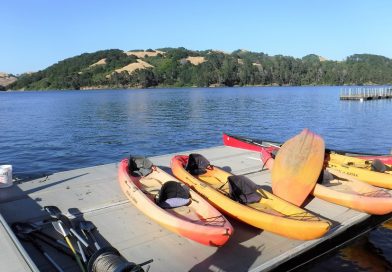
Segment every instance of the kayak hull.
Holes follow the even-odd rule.
[[[363,169],[353,166],[347,165],[347,162],[353,162],[359,164],[363,164],[367,161],[371,161],[377,159],[381,160],[385,164],[392,165],[392,155],[366,155],[362,153],[354,153],[346,151],[327,150],[325,158],[328,169],[333,169],[339,171],[340,173],[349,175],[354,178],[375,186],[388,189],[392,189],[392,174],[375,172],[368,169]],[[264,150],[278,150],[281,144],[276,142],[257,140],[242,137],[223,134],[223,143],[228,146],[254,151],[261,152]],[[330,157],[334,158],[331,161]]]
[[[171,209],[164,209],[160,207],[155,203],[154,198],[160,187],[166,182],[172,180],[176,181],[176,179],[157,167],[153,171],[153,172],[145,177],[134,177],[128,174],[128,159],[121,160],[118,170],[118,179],[121,189],[132,204],[136,206],[139,210],[165,228],[184,237],[202,244],[212,246],[221,246],[225,244],[233,233],[233,229],[230,223],[223,215],[200,196],[192,190],[190,190],[191,200],[191,204],[183,207]]]
[[[325,184],[316,184],[314,188],[311,192],[312,195],[323,200],[358,211],[376,215],[383,215],[392,212],[392,197],[391,193],[382,189],[376,187],[364,182],[357,180],[350,176],[341,173],[333,169],[328,169],[329,172],[335,176],[335,179],[329,181]],[[272,158],[268,158],[268,149],[263,148],[261,157],[263,162],[269,169],[273,169],[274,161]]]
[[[237,136],[223,133],[223,141],[224,145],[254,151],[259,152],[261,147],[271,146],[280,147],[282,143],[271,141],[267,141],[249,138],[241,136]],[[374,154],[358,153],[350,151],[346,151],[330,149],[326,149],[326,154],[330,153],[343,155],[345,156],[357,158],[364,160],[373,160],[378,159],[385,164],[392,165],[392,154]]]
[[[263,197],[260,203],[245,205],[231,199],[228,195],[227,179],[231,174],[224,171],[214,166],[212,169],[207,170],[207,173],[199,176],[193,176],[184,169],[189,156],[183,156],[179,155],[172,158],[171,165],[172,171],[175,176],[200,194],[219,210],[241,221],[258,228],[292,239],[307,240],[319,238],[325,234],[330,228],[330,222],[321,219],[290,203],[279,198],[268,192],[263,190],[262,194],[268,198]]]
[[[327,166],[329,169],[333,169],[343,174],[349,175],[353,178],[357,179],[372,185],[388,189],[392,189],[392,174],[386,173],[382,173],[374,171],[367,169],[357,167],[346,164],[342,164],[333,160],[327,160]]]
[[[312,193],[316,197],[332,203],[365,213],[376,215],[383,215],[392,212],[392,198],[391,194],[373,186],[368,187],[366,183],[355,181],[347,181],[342,184],[342,180],[336,179],[330,182],[331,185],[336,184],[341,187],[346,186],[350,188],[345,192],[341,192],[336,189],[338,188],[331,188],[317,183]]]

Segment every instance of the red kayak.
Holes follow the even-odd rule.
[[[268,147],[268,151],[272,151],[273,149],[277,149],[283,144],[276,142],[270,141],[260,140],[239,136],[231,135],[223,133],[223,141],[224,145],[254,151],[261,152],[263,147]],[[377,159],[385,164],[392,165],[392,155],[388,154],[369,154],[338,150],[326,149],[326,153],[332,153],[359,158],[366,160],[373,160]]]

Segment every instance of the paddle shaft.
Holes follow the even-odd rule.
[[[68,235],[64,236],[64,238],[72,252],[74,253],[76,260],[78,264],[81,269],[81,271],[85,272],[85,269],[83,264],[80,258],[72,244],[70,240]]]
[[[40,234],[42,233],[36,234],[38,233],[33,233],[31,234],[35,237],[34,238],[38,239],[42,242],[50,246],[60,252],[70,257],[75,257],[67,251],[65,249],[69,250],[65,243],[52,237],[48,238],[47,236],[49,235],[45,235],[41,236]]]
[[[62,272],[64,271],[54,260],[37,242],[34,237],[31,236],[29,240],[34,247],[35,248],[48,260],[57,271]]]

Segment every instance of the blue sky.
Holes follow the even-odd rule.
[[[312,0],[228,1],[210,1],[206,0],[182,1],[129,1],[113,0],[109,1],[95,0],[65,0],[61,1],[45,0],[14,0],[3,2],[0,7],[2,22],[0,49],[0,72],[20,73],[44,69],[60,60],[86,52],[115,48],[124,50],[169,47],[183,47],[196,50],[217,49],[228,51],[243,49],[275,55],[279,54],[300,57],[314,53],[333,60],[341,60],[350,55],[357,53],[367,53],[381,55],[392,58],[392,1],[388,0],[375,1],[353,0]]]

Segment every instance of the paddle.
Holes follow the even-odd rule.
[[[42,242],[62,253],[68,256],[73,258],[74,256],[69,252],[69,248],[60,240],[58,240],[51,236],[45,233],[41,232],[39,228],[32,224],[27,222],[17,222],[13,224],[13,226],[14,230],[18,231],[20,233],[33,236],[33,238]]]
[[[44,208],[55,221],[51,222],[56,231],[62,235],[73,253],[78,264],[82,271],[85,272],[85,269],[83,264],[80,258],[72,244],[70,238],[70,232],[72,232],[72,227],[70,227],[70,223],[68,218],[63,215],[62,214],[60,210],[55,206],[45,206]],[[84,241],[82,243],[87,245],[88,248],[88,243],[74,231],[76,233],[75,237],[80,241]],[[79,244],[78,244],[82,257],[84,254],[83,250]]]
[[[64,271],[55,261],[44,249],[36,240],[34,236],[30,235],[34,230],[32,228],[28,228],[25,226],[21,226],[20,224],[16,223],[17,224],[13,224],[12,228],[16,234],[18,238],[25,241],[30,242],[34,247],[37,250],[46,258],[57,271],[62,272]]]
[[[87,248],[89,249],[90,248],[91,249],[87,241],[77,233],[75,229],[73,229],[71,221],[70,222],[69,218],[62,214],[59,208],[55,206],[45,206],[44,208],[49,214],[52,218],[62,221],[64,225],[68,228],[71,234]]]
[[[94,235],[93,232],[96,228],[96,226],[90,221],[80,221],[79,224],[79,226],[82,231],[85,235],[87,238],[89,234],[90,235],[94,243],[94,245],[98,251],[101,248],[98,243],[97,240]]]
[[[56,220],[58,221],[53,221],[52,224],[56,231],[61,234],[64,238],[64,239],[73,253],[78,264],[81,270],[81,271],[85,272],[85,269],[83,264],[80,258],[72,244],[70,238],[70,233],[68,229],[66,228],[61,220]]]
[[[272,183],[272,190],[274,194],[298,206],[302,205],[316,184],[318,178],[323,167],[325,147],[323,139],[318,135],[305,128],[301,133],[293,137],[284,143],[277,154],[271,171]]]

